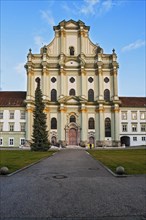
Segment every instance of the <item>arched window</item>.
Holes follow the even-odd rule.
[[[106,118],[105,121],[105,137],[111,137],[111,122],[110,118]]]
[[[88,92],[88,100],[89,102],[93,102],[94,100],[94,93],[93,89],[89,89]]]
[[[70,118],[70,124],[72,122],[76,122],[76,119],[74,115],[71,115]]]
[[[57,91],[54,89],[52,89],[51,92],[51,100],[52,102],[56,102],[57,100]]]
[[[69,92],[70,97],[71,96],[75,96],[75,90],[73,89],[72,88]]]
[[[88,123],[88,129],[95,129],[95,123],[94,118],[90,117],[92,118],[89,118]]]
[[[105,89],[104,92],[104,100],[108,102],[109,100],[110,102],[110,91],[107,89]]]
[[[57,119],[53,117],[51,120],[51,129],[57,129]]]
[[[71,46],[69,49],[70,49],[70,55],[74,55],[74,47]]]

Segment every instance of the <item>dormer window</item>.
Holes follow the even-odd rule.
[[[74,47],[72,45],[69,49],[70,51],[70,55],[73,56],[74,56]]]

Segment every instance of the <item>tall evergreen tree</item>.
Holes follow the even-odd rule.
[[[47,129],[46,120],[47,118],[45,113],[44,112],[45,104],[43,103],[42,92],[40,88],[40,78],[38,77],[36,78],[37,86],[37,87],[35,91],[35,108],[33,114],[34,121],[33,126],[33,132],[32,139],[31,150],[34,151],[47,151],[50,147],[50,143],[48,140],[48,133]]]

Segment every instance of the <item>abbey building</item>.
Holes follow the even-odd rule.
[[[34,98],[36,84],[35,80],[38,76],[41,81],[41,87],[43,95],[43,99],[45,104],[45,112],[47,115],[47,123],[50,141],[54,144],[59,143],[64,146],[67,145],[76,145],[87,146],[90,142],[94,147],[113,146],[117,147],[123,144],[127,146],[134,145],[142,145],[146,144],[146,101],[145,97],[118,97],[118,71],[119,65],[117,61],[117,57],[114,48],[111,54],[106,54],[100,46],[95,44],[90,40],[89,35],[90,26],[86,26],[84,22],[71,20],[67,21],[64,20],[54,27],[54,39],[47,45],[40,49],[40,54],[33,54],[30,48],[27,58],[27,62],[25,65],[27,76],[27,92],[0,92],[1,96],[0,101],[1,108],[0,113],[0,127],[1,131],[0,136],[0,146],[18,146],[22,144],[31,142],[33,120]]]

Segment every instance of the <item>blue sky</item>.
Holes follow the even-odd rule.
[[[26,79],[26,73],[24,67],[29,49],[30,47],[32,49],[32,53],[39,53],[39,49],[44,45],[50,43],[54,36],[53,25],[58,25],[59,21],[72,19],[76,21],[81,20],[90,27],[89,35],[92,42],[97,43],[104,49],[104,53],[112,53],[112,49],[115,49],[118,57],[119,67],[118,87],[120,96],[146,96],[145,86],[146,82],[145,64],[146,52],[145,48],[146,32],[145,26],[146,4],[146,0],[69,0],[65,1],[61,0],[27,0],[1,0],[1,81],[1,90],[4,91],[25,91],[27,86]]]

